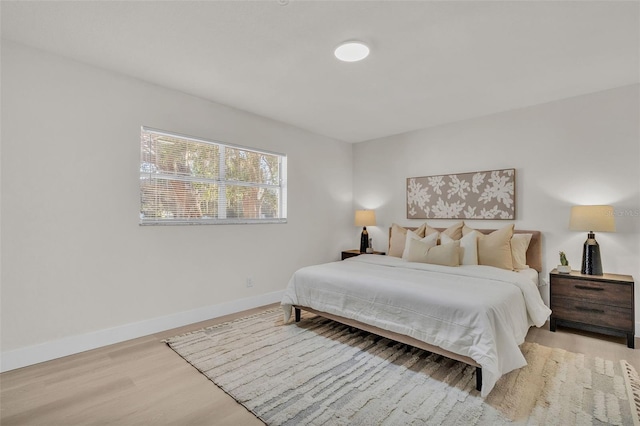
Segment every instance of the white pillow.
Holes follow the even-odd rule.
[[[409,248],[411,240],[417,240],[425,244],[430,248],[436,246],[439,234],[438,232],[434,233],[422,238],[414,232],[410,230],[407,230],[406,238],[405,243],[405,247],[402,255],[402,259],[407,260],[409,255]]]
[[[460,265],[478,265],[478,248],[477,243],[478,235],[478,231],[472,231],[463,236],[460,240]],[[448,244],[457,241],[442,232],[440,236],[441,244]]]
[[[533,234],[524,233],[519,234],[514,234],[511,239],[511,245],[513,266],[514,270],[528,269],[529,267],[526,263],[526,253],[530,243]]]

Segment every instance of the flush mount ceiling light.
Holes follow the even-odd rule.
[[[334,53],[337,59],[346,62],[354,62],[362,60],[366,58],[369,54],[369,50],[368,46],[361,42],[357,41],[348,41],[341,44],[335,49]]]

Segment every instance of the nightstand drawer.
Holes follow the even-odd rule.
[[[551,308],[553,312],[552,316],[568,320],[586,324],[590,324],[624,330],[634,330],[633,317],[633,310],[614,306],[609,306],[598,303],[589,302],[572,298],[558,297],[554,297]]]
[[[618,284],[607,282],[602,282],[587,280],[578,280],[556,276],[552,276],[551,294],[555,297],[564,297],[571,298],[629,309],[633,309],[633,290],[632,286],[625,284]]]

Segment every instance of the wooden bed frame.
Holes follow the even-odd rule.
[[[476,367],[476,389],[481,392],[482,380],[482,368],[476,361],[469,357],[451,352],[440,347],[426,343],[406,335],[397,333],[351,319],[328,313],[318,311],[308,307],[294,305],[295,322],[300,322],[301,318],[301,309],[345,325],[359,329],[374,334],[436,354]],[[526,254],[528,265],[539,272],[542,270],[541,259],[541,235],[540,231],[515,230],[514,233],[532,233],[532,238]],[[477,229],[477,231],[487,234],[495,230],[491,230]],[[446,228],[434,228],[442,232]],[[414,230],[418,228],[405,228],[410,230]],[[391,228],[388,233],[391,235]]]

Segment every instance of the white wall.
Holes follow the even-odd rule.
[[[357,144],[352,146],[260,117],[9,42],[2,41],[1,212],[1,341],[3,370],[94,347],[277,299],[293,271],[301,266],[338,259],[340,249],[357,248],[360,229],[353,227],[353,207],[376,208],[378,227],[368,227],[377,250],[386,250],[387,228],[393,221],[410,226],[422,222],[406,220],[404,183],[407,177],[513,167],[517,168],[517,228],[542,230],[546,272],[558,263],[557,252],[564,249],[573,267],[579,267],[585,235],[566,230],[571,204],[611,203],[619,214],[616,234],[598,233],[605,271],[640,276],[639,85],[632,86]],[[289,159],[289,222],[284,225],[249,225],[174,227],[139,227],[138,222],[139,197],[138,188],[139,132],[142,125],[286,153]],[[473,221],[472,227],[500,227],[500,221]],[[244,287],[248,275],[256,280],[253,289]],[[445,226],[454,221],[433,222]]]
[[[176,324],[206,315],[224,314],[230,309],[277,300],[293,272],[301,266],[339,259],[340,250],[349,245],[352,226],[352,146],[254,115],[12,43],[2,41],[2,146],[1,183],[2,205],[1,339],[4,369],[15,367],[16,358],[31,356],[34,351],[50,351],[32,362],[64,354],[56,342],[69,342],[80,350]],[[141,125],[288,154],[288,224],[265,225],[169,226],[139,226],[139,142]],[[246,289],[245,279],[252,276],[256,286]],[[199,315],[180,315],[192,311]]]
[[[580,204],[612,204],[617,215],[617,233],[595,233],[601,249],[604,272],[633,275],[638,285],[636,292],[636,322],[640,321],[640,185],[639,85],[633,85],[564,100],[356,144],[354,148],[354,201],[357,207],[375,208],[379,227],[370,229],[376,250],[386,250],[388,226],[393,222],[416,226],[424,221],[406,219],[405,196],[406,177],[412,177],[507,168],[516,168],[516,228],[541,230],[543,234],[544,271],[548,272],[559,263],[558,251],[565,251],[573,269],[580,269],[583,244],[587,234],[568,231],[570,206]],[[495,228],[503,226],[505,221],[468,221],[473,228]],[[436,225],[447,226],[455,221],[429,220]],[[548,286],[542,288],[544,299],[548,301]],[[636,326],[636,333],[640,334],[640,326]]]

